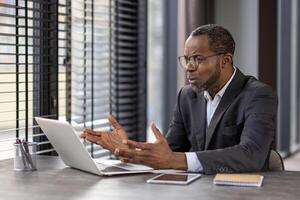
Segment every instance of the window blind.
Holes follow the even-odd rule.
[[[146,1],[120,0],[84,1],[76,0],[72,2],[72,68],[72,95],[71,102],[67,105],[72,105],[72,122],[75,127],[84,128],[91,128],[95,130],[107,130],[111,128],[108,123],[107,118],[108,114],[113,114],[124,127],[128,133],[130,138],[138,140],[145,141],[146,129],[146,95],[145,91],[146,81],[146,22]],[[102,156],[106,154],[98,145],[95,146],[87,144],[88,148],[94,157]]]
[[[113,32],[112,36],[113,44],[112,58],[113,62],[111,68],[111,103],[112,105],[111,110],[112,114],[116,116],[118,120],[125,128],[129,134],[129,138],[142,141],[146,141],[146,57],[147,22],[146,18],[147,14],[146,8],[146,1],[122,0],[115,1],[113,22]]]
[[[107,118],[110,112],[110,104],[109,100],[110,92],[110,82],[109,78],[110,70],[110,46],[111,44],[110,39],[111,27],[110,22],[111,8],[114,1],[108,0],[97,1],[89,0],[74,0],[72,3],[72,27],[71,46],[72,52],[71,56],[72,68],[72,80],[71,85],[72,89],[72,93],[69,105],[71,105],[71,121],[74,127],[81,133],[85,127],[97,130],[105,130],[109,129]],[[97,145],[90,145],[86,142],[87,147],[94,157],[104,156],[108,154],[108,152],[103,150]]]
[[[12,144],[17,137],[39,142],[39,153],[50,153],[55,150],[34,121],[34,116],[39,116],[69,121],[79,133],[85,128],[91,128],[97,130],[111,130],[107,120],[108,114],[113,114],[126,129],[131,139],[144,141],[146,133],[146,36],[146,0],[51,0],[47,1],[27,0],[7,1],[0,2],[0,128],[0,156],[12,157]],[[94,157],[109,155],[99,145],[94,146],[86,142],[86,146]]]
[[[0,114],[0,158],[11,157],[13,152],[12,144],[17,137],[29,141],[33,141],[35,137],[39,137],[44,134],[35,130],[37,127],[34,123],[33,117],[37,114],[37,110],[41,110],[40,105],[45,104],[41,100],[41,94],[45,89],[49,91],[49,88],[41,87],[43,85],[51,85],[55,91],[57,80],[51,76],[53,70],[55,71],[55,56],[52,55],[52,51],[55,51],[55,27],[57,23],[57,16],[55,11],[58,4],[54,1],[18,0],[2,0],[0,4]],[[55,111],[53,112],[44,113],[40,116],[55,118]],[[49,71],[45,71],[45,65],[54,67],[48,67]],[[37,143],[40,146],[44,144],[44,140]],[[44,76],[50,77],[44,81]],[[51,101],[55,103],[55,99],[51,98]]]

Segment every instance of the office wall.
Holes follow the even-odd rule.
[[[234,59],[234,63],[240,70],[246,74],[251,75],[258,77],[258,13],[258,0],[215,0],[215,14],[214,19],[216,23],[225,27],[232,33],[234,38],[236,42],[236,51]]]

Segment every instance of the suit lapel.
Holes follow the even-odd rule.
[[[201,106],[197,109],[200,113],[200,118],[198,122],[199,124],[199,128],[196,135],[197,141],[198,150],[204,150],[205,145],[206,129],[206,101],[203,95],[203,93],[202,91],[199,95],[198,93],[198,98],[194,100],[200,101],[195,105],[197,105]],[[199,116],[199,113],[197,112],[196,111],[195,116]]]
[[[214,113],[210,123],[206,131],[206,135],[205,150],[208,148],[209,144],[217,126],[224,113],[230,105],[234,100],[235,98],[240,92],[246,80],[246,76],[242,74],[239,70],[240,69],[235,69],[237,70],[235,75],[231,82],[227,88],[215,112]]]

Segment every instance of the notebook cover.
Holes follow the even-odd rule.
[[[223,185],[242,186],[250,186],[261,187],[263,180],[263,176],[259,175],[251,174],[217,174],[214,179],[214,184],[219,185]]]

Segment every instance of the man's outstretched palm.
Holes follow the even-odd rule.
[[[81,134],[80,138],[84,138],[93,143],[95,143],[101,145],[104,149],[108,149],[112,152],[114,152],[116,148],[128,148],[127,145],[123,144],[122,142],[123,140],[127,140],[128,138],[127,134],[125,130],[117,121],[114,117],[110,115],[108,118],[109,122],[112,126],[114,130],[112,131],[95,131],[88,129],[85,130],[83,134]]]

